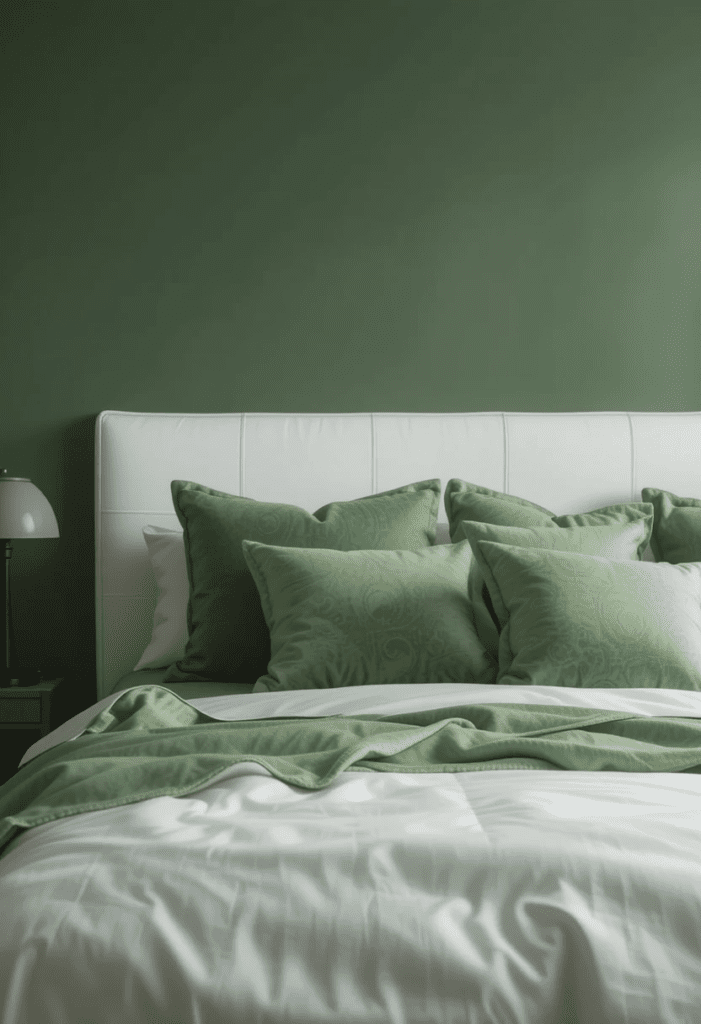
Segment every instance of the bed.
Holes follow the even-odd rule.
[[[701,413],[247,414],[185,415],[107,411],[97,418],[95,455],[97,686],[96,702],[28,749],[14,778],[0,789],[0,1019],[9,1024],[508,1024],[699,1024],[701,1007]]]

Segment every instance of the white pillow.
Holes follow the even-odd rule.
[[[134,671],[167,667],[183,657],[188,637],[186,616],[189,596],[189,586],[186,567],[183,532],[153,525],[148,525],[142,529],[154,575],[159,589],[159,596],[154,616],[151,640],[135,667]]]

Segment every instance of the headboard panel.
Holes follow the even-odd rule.
[[[623,412],[517,413],[197,414],[143,413],[104,411],[97,417],[95,450],[97,678],[97,699],[109,692],[120,677],[131,670],[149,641],[156,594],[141,528],[150,523],[179,528],[171,503],[170,482],[173,478],[190,479],[215,488],[261,500],[286,501],[311,511],[333,500],[347,500],[430,477],[440,477],[444,486],[454,476],[535,501],[559,514],[590,509],[618,501],[639,500],[642,486],[661,487],[682,495],[701,497],[701,413],[627,413]],[[442,505],[438,523],[446,524]],[[448,539],[444,526],[438,539]]]

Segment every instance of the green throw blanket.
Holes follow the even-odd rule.
[[[644,716],[551,706],[508,704],[469,705],[393,716],[284,718],[221,722],[200,712],[165,688],[151,685],[128,689],[110,708],[100,713],[80,737],[53,747],[23,766],[14,778],[0,788],[0,850],[20,830],[70,815],[165,795],[178,796],[193,792],[234,763],[257,762],[279,779],[308,790],[322,789],[344,771],[449,772],[502,769],[525,769],[648,772],[701,772],[701,719]]]

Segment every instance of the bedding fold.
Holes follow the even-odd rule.
[[[194,792],[234,764],[255,762],[281,781],[310,791],[327,787],[344,771],[431,773],[513,769],[642,772],[701,772],[701,718],[655,717],[574,707],[509,704],[471,704],[403,714],[258,719],[227,722],[212,718],[160,686],[146,686],[129,689],[92,721],[80,737],[44,752],[25,765],[11,781],[0,788],[0,850],[22,829],[74,814],[127,804],[159,796],[179,796]]]

